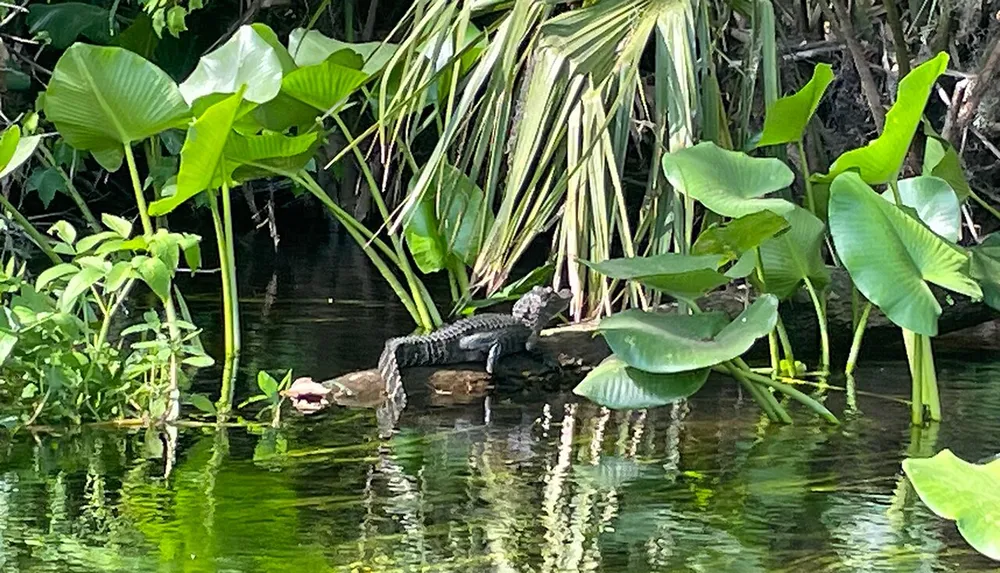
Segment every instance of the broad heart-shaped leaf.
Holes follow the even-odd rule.
[[[104,155],[103,166],[116,157],[119,166],[123,152],[123,145],[142,140],[171,128],[182,126],[189,120],[189,109],[173,80],[163,71],[137,54],[118,47],[99,47],[76,43],[65,52],[57,63],[44,98],[45,114],[66,141],[77,149]]]
[[[697,256],[666,253],[654,256],[611,259],[597,263],[580,259],[579,262],[603,275],[616,279],[633,280],[650,287],[683,298],[696,298],[728,282],[729,278],[717,271],[718,267],[726,260],[718,255],[705,255]]]
[[[978,281],[983,292],[983,299],[986,304],[995,309],[1000,310],[1000,233],[992,233],[985,238],[982,243],[970,249],[970,275]]]
[[[821,250],[824,238],[825,225],[807,210],[797,206],[793,210],[783,214],[791,229],[784,234],[764,242],[759,248],[766,292],[773,294],[784,300],[795,293],[804,279],[808,277],[816,289],[822,289],[829,281],[829,272],[823,260]],[[745,257],[754,257],[755,253],[748,253]]]
[[[286,74],[296,69],[297,65],[285,46],[280,41],[276,33],[268,26],[262,23],[254,23],[249,26],[257,33],[257,35],[272,47],[276,54],[282,67],[283,72]]]
[[[752,158],[744,153],[725,150],[710,142],[705,142],[663,156],[662,165],[669,183],[678,191],[700,202],[708,209],[722,216],[737,218],[767,209],[780,215],[793,209],[793,204],[782,199],[760,197],[787,187],[794,181],[794,174],[783,162],[774,158]]]
[[[160,216],[168,213],[187,200],[205,190],[214,187],[213,183],[218,179],[224,158],[223,152],[235,121],[242,97],[241,91],[212,106],[190,126],[181,153],[180,167],[177,179],[177,188],[175,194],[153,202],[149,207],[149,215]]]
[[[276,133],[266,133],[262,135],[242,135],[238,133],[231,133],[225,147],[224,152],[227,169],[232,170],[231,178],[235,181],[241,183],[246,181],[278,175],[291,176],[303,169],[314,156],[315,149],[320,143],[320,132],[312,132],[297,136],[287,136]]]
[[[898,181],[898,190],[902,204],[914,210],[919,218],[933,231],[949,241],[955,242],[959,239],[960,217],[960,205],[957,195],[948,182],[941,178],[924,175]],[[881,196],[891,202],[895,201],[891,190],[887,190]]]
[[[80,35],[96,43],[106,44],[111,41],[111,26],[114,25],[117,32],[117,23],[106,8],[79,2],[68,2],[56,4],[33,4],[29,6],[26,22],[29,27],[29,32],[33,35],[43,31],[47,33],[54,48],[58,50],[67,49]]]
[[[319,64],[300,68],[292,72],[282,80],[281,88],[284,93],[323,112],[333,111],[345,102],[348,97],[371,77],[366,72],[343,65],[339,53],[335,53],[327,60]]]
[[[730,260],[734,260],[789,227],[788,222],[781,216],[769,211],[765,210],[746,215],[723,225],[715,224],[701,233],[692,248],[692,253],[696,255],[713,254],[721,255]]]
[[[673,313],[655,313],[631,310],[616,314],[601,321],[599,328],[614,353],[631,367],[652,373],[675,373],[710,367],[741,355],[747,351],[757,339],[768,334],[776,326],[778,299],[772,295],[763,295],[729,324],[722,313],[707,313],[692,315]]]
[[[255,103],[264,103],[274,98],[281,89],[283,73],[281,61],[274,48],[249,25],[244,25],[222,46],[202,57],[194,71],[180,86],[180,91],[189,104],[203,96],[215,93],[231,94],[237,92],[242,86],[246,86],[245,99]]]
[[[959,530],[965,540],[978,552],[994,560],[1000,560],[1000,459],[984,465],[972,464],[957,457],[946,448],[932,458],[920,459],[912,458],[902,461],[903,469],[920,498],[934,513],[943,518],[956,521]]]
[[[460,170],[449,164],[445,163],[434,181],[431,192],[427,193],[403,228],[409,248],[422,272],[428,273],[440,270],[446,266],[450,255],[467,264],[472,264],[478,254],[481,242],[481,214],[485,216],[485,225],[492,223],[492,212],[483,212],[484,194],[478,185]],[[411,190],[416,181],[415,176],[409,183]]]
[[[360,56],[364,62],[362,70],[370,75],[379,71],[391,59],[397,48],[394,44],[374,42],[364,43],[348,43],[330,38],[315,30],[307,30],[298,27],[290,33],[288,50],[292,55],[296,64],[301,67],[315,65],[323,62],[331,55],[345,49],[350,50]]]
[[[947,69],[948,55],[942,52],[934,58],[915,68],[901,80],[898,87],[896,101],[887,114],[884,130],[880,136],[863,147],[845,152],[831,166],[829,173],[815,177],[821,181],[831,181],[840,174],[853,170],[859,171],[862,179],[869,184],[883,184],[897,176],[921,119],[926,104],[935,81]]]
[[[926,138],[922,171],[922,175],[931,175],[945,179],[959,198],[959,202],[963,202],[972,192],[968,182],[959,156],[951,143],[941,138],[926,121],[924,127]]]
[[[573,392],[607,408],[621,410],[650,408],[667,405],[689,397],[701,389],[709,376],[709,369],[705,368],[691,371],[671,374],[655,374],[631,368],[617,356],[612,355],[595,368],[574,388]]]
[[[434,198],[433,194],[428,194],[418,205],[404,227],[404,234],[408,249],[420,271],[426,274],[432,273],[442,270],[447,262],[447,247],[438,227]]]
[[[763,133],[756,146],[760,147],[800,141],[807,126],[827,88],[834,78],[830,64],[820,63],[815,66],[811,80],[796,93],[776,100],[766,112]]]
[[[854,171],[837,176],[831,185],[829,205],[830,229],[837,251],[860,292],[897,325],[920,334],[937,335],[937,321],[941,309],[927,282],[965,294],[976,299],[982,296],[981,288],[963,272],[969,257],[960,249],[940,238],[918,221],[879,196]]]

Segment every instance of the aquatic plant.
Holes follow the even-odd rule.
[[[1000,460],[994,460],[983,465],[969,463],[959,458],[947,448],[930,458],[910,458],[903,461],[902,467],[920,498],[934,513],[946,519],[956,521],[960,533],[973,548],[991,559],[1000,561],[1000,495]]]

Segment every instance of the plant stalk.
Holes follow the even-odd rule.
[[[825,309],[811,280],[805,276],[804,283],[814,306],[820,331],[821,355],[821,362],[819,370],[824,373],[824,376],[829,373],[830,355],[830,349],[827,320]]]
[[[44,235],[33,226],[27,218],[23,216],[3,194],[0,194],[0,205],[9,212],[12,218],[37,245],[52,262],[57,264],[63,261],[53,249]]]

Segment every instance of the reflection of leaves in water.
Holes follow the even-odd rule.
[[[321,551],[305,546],[295,502],[297,496],[286,473],[255,470],[252,465],[220,458],[218,441],[206,436],[191,447],[173,475],[169,486],[148,479],[140,473],[135,474],[139,481],[125,486],[122,500],[123,512],[158,552],[160,563],[172,563],[186,571],[214,571],[221,568],[244,570],[292,570],[307,571],[326,568]],[[164,497],[172,498],[168,504],[163,504]]]
[[[617,489],[640,478],[646,468],[635,461],[625,458],[608,456],[602,458],[597,465],[590,465],[576,464],[573,468],[578,481],[585,482],[598,489]]]
[[[640,546],[645,550],[649,570],[676,571],[686,570],[709,571],[724,571],[728,573],[754,573],[767,571],[762,564],[763,557],[755,547],[743,544],[738,538],[725,530],[730,524],[725,520],[702,515],[676,511],[669,507],[646,504],[634,510],[623,512],[616,522],[613,532],[605,533],[602,540],[609,546],[622,545],[633,547]],[[618,552],[607,551],[612,555]]]

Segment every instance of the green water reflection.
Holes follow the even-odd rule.
[[[898,463],[909,452],[926,456],[946,446],[973,460],[1000,450],[1000,367],[943,363],[941,378],[949,425],[915,432],[907,428],[905,406],[871,398],[860,401],[864,414],[834,428],[819,424],[769,426],[753,405],[742,401],[731,384],[710,383],[691,403],[647,412],[611,413],[563,396],[495,396],[490,403],[407,412],[398,436],[380,443],[372,413],[341,410],[313,420],[293,419],[283,430],[254,435],[242,429],[199,429],[180,432],[176,464],[166,473],[158,438],[141,432],[89,432],[72,436],[22,436],[3,444],[0,477],[0,571],[630,571],[991,571],[994,565],[967,549],[952,525],[929,514],[902,477]],[[861,383],[885,393],[905,394],[908,382],[902,364],[864,370]]]

